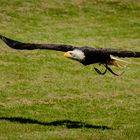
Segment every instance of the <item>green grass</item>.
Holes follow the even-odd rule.
[[[83,140],[87,139],[124,140],[140,139],[140,72],[140,59],[124,59],[131,62],[123,75],[119,77],[115,77],[109,73],[104,76],[100,76],[94,71],[93,66],[89,66],[85,67],[79,63],[64,58],[63,53],[52,51],[37,50],[31,51],[19,51],[8,48],[1,40],[0,45],[0,139],[3,140],[11,139],[16,140],[23,139],[78,139]],[[126,49],[140,51],[140,4],[139,0],[77,0],[63,0],[59,1],[55,0],[27,0],[23,1],[17,0],[1,0],[0,5],[0,34],[7,36],[11,38],[26,42],[45,43],[58,43],[69,44],[77,46],[87,46],[108,47]],[[119,72],[124,71],[119,69]],[[118,69],[113,70],[118,71]]]

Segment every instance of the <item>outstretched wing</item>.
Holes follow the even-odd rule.
[[[103,54],[116,56],[119,57],[140,57],[140,52],[131,51],[125,50],[120,50],[109,48],[103,48],[105,49],[100,49],[100,50]]]
[[[64,52],[69,51],[71,51],[77,47],[75,47],[70,45],[56,44],[41,44],[25,43],[21,42],[10,39],[4,36],[0,35],[0,38],[10,47],[16,49],[23,50],[27,50],[42,49],[46,49],[60,51]]]

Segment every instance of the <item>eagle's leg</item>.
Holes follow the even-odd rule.
[[[109,68],[107,64],[104,64],[104,65],[108,71],[110,71],[113,75],[118,76],[122,75],[124,73],[122,72],[121,74],[117,74],[114,72],[113,71],[111,68]]]
[[[120,74],[118,74],[114,72],[113,71],[111,68],[109,68],[107,64],[103,64],[104,67],[105,65],[105,69],[106,68],[104,72],[102,72],[98,69],[94,67],[95,71],[99,74],[101,75],[105,75],[107,71],[107,70],[113,74],[113,75],[118,76],[122,75],[123,73],[123,72]]]
[[[107,71],[107,67],[104,72],[102,72],[98,69],[94,67],[95,71],[99,74],[101,75],[105,75]]]

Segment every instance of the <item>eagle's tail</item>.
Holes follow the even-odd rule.
[[[126,67],[129,63],[129,62],[119,59],[111,55],[110,58],[111,56],[111,62],[110,60],[108,64],[111,65],[121,68]]]

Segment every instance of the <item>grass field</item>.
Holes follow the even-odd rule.
[[[130,63],[126,69],[120,70],[112,68],[117,72],[126,71],[122,76],[116,77],[109,73],[104,76],[98,75],[94,70],[92,65],[85,67],[78,62],[72,61],[63,57],[63,53],[59,52],[45,50],[23,51],[19,51],[9,48],[0,40],[0,140],[17,140],[21,139],[26,140],[52,139],[57,140],[61,139],[80,140],[90,139],[97,140],[140,140],[140,59],[127,59]],[[140,0],[134,0],[60,0],[62,1],[54,0],[0,0],[0,34],[4,35],[11,38],[25,42],[44,43],[55,43],[70,44],[76,46],[85,46],[108,47],[126,49],[140,51]]]

